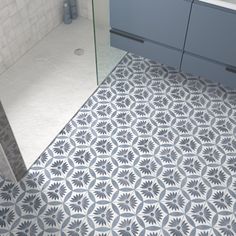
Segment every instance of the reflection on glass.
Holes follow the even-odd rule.
[[[125,52],[121,50],[114,48],[110,46],[110,36],[109,29],[110,31],[109,12],[109,0],[93,0],[93,15],[94,19],[95,37],[96,56],[97,60],[96,62],[97,64],[97,72],[98,84],[100,84],[113,69],[122,58],[125,54]]]

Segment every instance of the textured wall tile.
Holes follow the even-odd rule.
[[[40,40],[58,25],[62,22],[63,16],[63,0],[0,0],[0,73],[4,72],[8,68]]]
[[[7,18],[8,20],[9,14],[9,10],[8,6],[4,6],[0,8],[0,19],[1,25]]]
[[[84,17],[87,18],[92,19],[91,16],[91,12],[90,12],[92,9],[92,0],[78,0],[78,7],[79,15]]]
[[[88,0],[88,18],[92,20],[93,18],[92,4],[92,0]]]
[[[1,55],[0,56],[0,73],[1,73],[6,70],[6,68],[5,64]]]
[[[23,8],[24,8],[25,4],[25,0],[16,0],[16,4],[18,9],[19,10]]]
[[[14,182],[16,182],[16,179],[14,173],[12,171],[11,167],[9,163],[2,147],[1,142],[0,145],[0,164],[1,162],[0,167],[0,175],[5,178],[5,179],[10,180]]]
[[[26,171],[26,167],[17,144],[15,138],[8,121],[1,103],[0,101],[0,163],[1,161],[0,166],[1,166],[0,171],[0,175],[1,175],[14,181],[15,180],[19,180],[22,178]]]
[[[0,9],[2,9],[7,6],[7,0],[1,0],[0,3]]]

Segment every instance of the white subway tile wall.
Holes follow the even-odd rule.
[[[4,72],[8,68],[12,65],[24,54],[46,35],[58,25],[62,22],[63,17],[63,0],[0,0],[0,73]]]

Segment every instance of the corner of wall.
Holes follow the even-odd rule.
[[[31,1],[27,0],[13,1],[6,1],[0,0],[0,74],[4,72],[8,68],[11,66],[40,40],[48,33],[61,23],[63,19],[63,0],[43,1]]]

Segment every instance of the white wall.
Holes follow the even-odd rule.
[[[95,11],[96,25],[99,27],[109,27],[109,0],[95,0]]]
[[[109,25],[109,0],[94,0],[95,14],[96,26],[99,27],[108,27]],[[88,18],[92,20],[92,0],[78,0],[79,2],[79,12],[81,16]]]
[[[17,59],[18,59],[47,34],[59,24],[62,22],[62,6],[63,0],[0,0],[0,73],[4,72],[8,68],[15,63]]]
[[[76,0],[78,1],[78,5],[79,15],[81,16],[89,19],[92,20],[92,0]],[[98,0],[94,0],[96,1]]]

